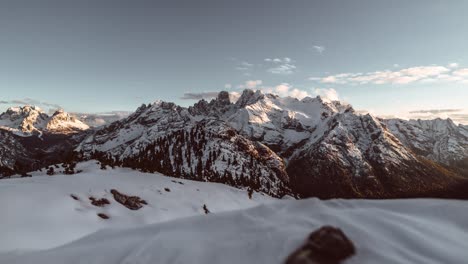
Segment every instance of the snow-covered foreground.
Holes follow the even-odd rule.
[[[122,168],[101,170],[94,160],[78,164],[77,169],[84,171],[80,174],[47,176],[45,172],[35,172],[31,178],[9,179],[0,180],[0,252],[47,249],[62,245],[104,228],[127,228],[171,220],[183,217],[205,214],[203,204],[212,212],[219,212],[247,208],[276,199],[255,192],[250,200],[247,191],[234,188],[220,184],[197,182],[172,178],[157,174],[148,174]],[[147,201],[148,205],[143,206],[140,210],[133,211],[116,202],[110,192],[112,188],[128,195],[137,195]],[[92,196],[98,199],[106,198],[112,203],[103,207],[93,206],[88,198]],[[108,215],[111,219],[104,220],[97,216],[98,212]],[[74,200],[71,194],[80,199]]]
[[[68,176],[36,177],[25,179],[0,181],[0,210],[8,214],[3,215],[0,227],[0,263],[18,264],[39,263],[57,264],[68,263],[98,264],[211,263],[282,263],[291,252],[301,245],[310,232],[324,225],[331,225],[341,228],[355,244],[358,254],[345,263],[465,263],[468,258],[468,203],[464,201],[425,199],[373,201],[365,200],[341,200],[321,201],[316,199],[279,201],[256,193],[251,201],[246,192],[217,184],[182,181],[184,185],[172,182],[173,178],[136,172],[123,169],[98,171],[92,163],[80,164],[86,170],[81,174]],[[112,188],[116,188],[125,193],[139,196],[148,201],[148,205],[137,211],[132,211],[116,203],[107,191]],[[110,198],[111,203],[108,207],[100,208],[89,205],[88,195]],[[111,218],[106,221],[95,216],[99,212],[107,213]],[[203,203],[215,214],[205,215],[202,207]],[[70,192],[79,195],[81,202],[75,201],[69,197]],[[72,240],[87,234],[83,239]],[[163,188],[170,188],[171,192],[166,192]]]

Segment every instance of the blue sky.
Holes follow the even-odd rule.
[[[468,119],[466,102],[468,98],[468,35],[465,31],[468,26],[468,1],[458,0],[448,1],[366,1],[184,1],[59,1],[46,0],[42,1],[1,1],[0,9],[0,109],[23,102],[39,104],[44,108],[62,107],[71,112],[103,112],[115,110],[133,110],[141,104],[161,99],[187,105],[194,103],[190,98],[198,98],[222,90],[237,92],[246,87],[299,97],[319,94],[351,103],[356,109],[367,110],[379,115],[392,115],[416,117],[433,116],[451,117],[460,121]]]

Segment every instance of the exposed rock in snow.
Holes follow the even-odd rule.
[[[197,215],[206,215],[202,208],[205,203],[213,214],[225,211],[247,208],[266,202],[272,201],[276,199],[254,192],[251,200],[249,199],[247,190],[241,190],[221,184],[196,182],[180,179],[173,183],[173,178],[164,176],[158,173],[150,174],[121,168],[102,170],[97,162],[93,160],[77,164],[77,170],[82,170],[81,174],[63,175],[63,167],[55,168],[55,176],[47,176],[45,169],[41,172],[31,172],[32,178],[0,179],[0,209],[2,216],[0,227],[0,263],[11,263],[1,258],[1,253],[42,249],[49,249],[72,241],[104,228],[130,228]],[[129,195],[137,195],[148,204],[137,210],[130,210],[113,199],[112,188]],[[111,202],[101,207],[93,205],[88,198],[106,199]],[[99,212],[109,216],[108,221],[98,217]],[[170,187],[170,192],[163,191]]]
[[[341,229],[330,226],[324,226],[310,234],[305,243],[305,244],[288,257],[285,264],[338,264],[342,261],[356,254],[355,246],[350,239],[345,235]]]

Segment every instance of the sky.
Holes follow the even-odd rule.
[[[71,112],[134,111],[140,104],[160,100],[171,101],[186,106],[193,104],[195,99],[212,97],[217,91],[226,90],[236,94],[246,88],[257,89],[286,96],[302,97],[319,95],[348,102],[356,109],[387,117],[449,117],[458,122],[468,123],[468,16],[468,1],[405,0],[385,1],[374,0],[336,1],[288,1],[218,0],[206,1],[84,0],[80,1],[58,0],[27,1],[23,0],[1,0],[0,5],[0,111],[17,104],[35,104],[46,109],[62,108]]]

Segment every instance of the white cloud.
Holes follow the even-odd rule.
[[[228,83],[224,85],[224,88],[227,89],[231,89],[232,88],[232,84]]]
[[[439,81],[454,82],[463,82],[468,79],[468,68],[456,70],[442,66],[419,66],[417,67],[413,67],[396,70],[388,70],[363,73],[344,73],[326,76],[324,77],[312,77],[308,80],[318,81],[322,83],[347,84],[407,84],[417,82],[427,83]]]
[[[235,69],[242,71],[247,71],[252,69],[254,65],[248,62],[244,61],[243,61],[238,64]]]
[[[233,104],[234,103],[239,99],[240,95],[241,97],[240,93],[236,92],[230,92],[229,95],[230,100]]]
[[[459,64],[457,63],[450,63],[449,62],[448,67],[454,69],[459,67]]]
[[[290,85],[286,83],[282,83],[284,84],[277,85],[275,88],[275,92],[282,96],[287,96],[290,88]]]
[[[458,76],[464,77],[468,77],[468,68],[462,68],[464,69],[460,69],[453,72],[453,75]]]
[[[422,110],[414,110],[407,113],[402,113],[402,117],[406,119],[431,119],[440,118],[445,119],[449,118],[456,123],[460,123],[468,125],[468,109],[426,109]]]
[[[323,83],[336,83],[338,82],[338,78],[335,76],[327,76],[329,77],[322,78],[321,81]]]
[[[313,47],[317,52],[321,54],[325,51],[325,47],[324,46],[314,45]]]
[[[282,64],[272,68],[268,69],[268,72],[275,74],[288,75],[294,73],[296,66],[292,64],[289,64],[285,63],[287,64]]]
[[[266,58],[264,61],[269,63],[273,65],[273,67],[269,68],[267,71],[271,73],[276,74],[286,75],[294,73],[294,72],[297,67],[293,64],[294,62],[291,58],[287,57],[283,57],[285,58]]]
[[[245,82],[245,83],[238,86],[239,89],[255,89],[263,83],[261,80],[249,80]]]
[[[333,88],[318,88],[314,90],[314,92],[315,94],[325,99],[327,99],[331,101],[336,101],[340,100],[340,98],[338,92]]]
[[[262,87],[262,91],[266,93],[272,93],[278,95],[282,97],[291,97],[299,99],[302,99],[310,95],[308,92],[297,88],[295,88],[291,85],[287,83],[283,83],[273,87]]]

